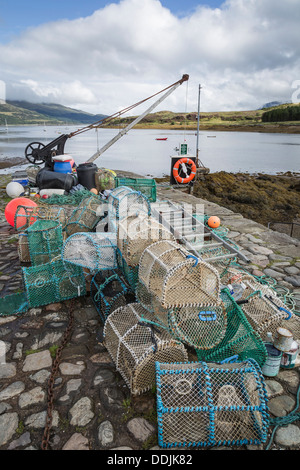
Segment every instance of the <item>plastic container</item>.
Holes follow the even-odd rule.
[[[93,163],[84,163],[77,166],[77,171],[79,185],[80,184],[89,190],[96,187],[95,176],[95,174],[98,168],[96,167],[98,166]]]
[[[63,173],[71,173],[72,171],[71,161],[56,161],[54,164],[54,172]]]
[[[272,343],[265,343],[265,345],[267,352],[267,357],[265,362],[261,369],[264,376],[271,377],[273,377],[277,375],[279,371],[281,362],[282,355],[282,351],[280,351],[274,347]]]
[[[37,186],[41,189],[63,189],[68,192],[73,186],[77,184],[77,176],[73,174],[65,173],[60,173],[45,169],[39,171],[36,177]]]
[[[286,352],[283,352],[281,359],[281,367],[285,369],[290,369],[295,367],[295,365],[299,350],[299,346],[297,342],[293,340],[290,351]]]
[[[156,200],[156,182],[154,179],[140,178],[116,178],[115,181],[115,187],[126,186],[131,188],[136,191],[139,191],[145,195],[150,201],[151,202],[155,202]]]

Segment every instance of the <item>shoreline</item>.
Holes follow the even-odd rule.
[[[232,132],[246,132],[269,133],[300,134],[300,122],[288,123],[281,122],[279,123],[261,123],[233,124],[227,122],[223,124],[212,124],[204,123],[200,121],[200,127],[199,131]],[[151,123],[144,124],[139,123],[134,126],[133,129],[142,130],[164,130],[168,131],[173,130],[197,131],[197,123],[186,123],[170,125],[169,123],[165,123],[158,124],[156,121],[155,125],[151,125]],[[33,124],[14,124],[7,127],[42,127],[44,126]],[[125,125],[120,126],[116,125],[108,125],[101,126],[100,129],[119,129],[125,127]],[[65,127],[65,124],[47,124],[47,127]],[[68,124],[68,128],[73,126],[78,127],[85,126],[85,124],[75,123],[73,124]]]

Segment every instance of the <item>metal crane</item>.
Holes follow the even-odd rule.
[[[53,156],[64,154],[64,148],[67,140],[77,135],[92,129],[96,129],[102,127],[114,118],[118,117],[139,105],[156,96],[164,92],[167,92],[151,105],[148,109],[122,130],[112,139],[92,156],[87,162],[93,162],[112,145],[124,135],[173,92],[176,88],[189,79],[189,75],[184,74],[181,79],[169,86],[151,96],[136,103],[114,114],[94,123],[79,129],[69,134],[62,134],[62,135],[46,145],[40,142],[33,142],[28,145],[25,150],[25,158],[31,163],[38,165],[46,162],[50,164]]]

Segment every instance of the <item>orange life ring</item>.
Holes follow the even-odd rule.
[[[185,157],[176,161],[176,162],[173,168],[173,175],[174,177],[179,183],[184,184],[189,182],[195,177],[196,171],[196,165],[192,159]],[[189,176],[185,178],[180,177],[178,173],[179,167],[182,163],[187,164],[191,164],[191,172]]]

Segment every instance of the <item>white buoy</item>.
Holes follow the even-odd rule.
[[[8,183],[6,187],[6,192],[9,197],[14,198],[19,197],[23,192],[24,194],[24,188],[20,183],[11,181],[13,182]]]

